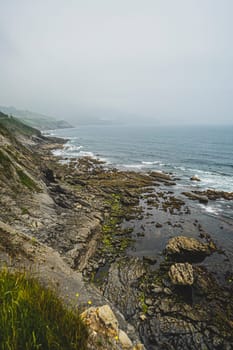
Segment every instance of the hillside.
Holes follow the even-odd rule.
[[[36,128],[40,130],[48,130],[64,128],[72,128],[72,125],[67,122],[68,121],[61,120],[57,120],[54,118],[48,116],[33,112],[24,110],[19,110],[13,107],[8,107],[0,106],[0,111],[8,115],[13,116],[19,119],[24,123],[34,128]]]
[[[43,283],[48,284],[51,280],[55,291],[62,296],[67,304],[78,305],[84,312],[91,334],[88,350],[100,349],[111,350],[127,349],[132,350],[144,349],[143,345],[137,345],[139,337],[149,350],[169,349],[185,349],[196,350],[201,343],[200,349],[231,349],[233,342],[233,280],[231,258],[227,252],[218,247],[210,231],[205,228],[202,219],[192,214],[193,208],[183,195],[177,194],[174,190],[176,183],[172,175],[154,171],[147,173],[109,169],[99,160],[88,158],[74,158],[69,161],[54,157],[50,152],[51,148],[63,147],[64,140],[43,137],[39,131],[24,125],[14,118],[0,114],[0,264],[16,269],[21,268],[36,272]],[[142,241],[147,234],[147,223],[150,217],[153,222],[153,235],[162,232],[164,239],[164,245],[156,257],[149,255],[138,256],[128,254],[128,249],[133,246],[136,236]],[[112,314],[108,306],[114,311],[117,319]],[[137,235],[132,235],[135,226]]]
[[[64,177],[68,168],[61,165],[50,154],[51,147],[62,147],[62,143],[58,139],[43,137],[39,131],[23,124],[19,120],[0,113],[0,262],[0,268],[7,267],[11,270],[26,270],[39,279],[43,285],[49,286],[62,298],[65,304],[77,308],[77,302],[81,311],[88,309],[82,316],[89,327],[88,350],[104,349],[108,350],[137,349],[143,349],[143,347],[134,347],[123,329],[128,332],[128,325],[121,314],[117,314],[117,318],[106,304],[111,305],[98,291],[93,285],[86,284],[81,273],[74,270],[74,261],[78,262],[77,252],[74,246],[78,247],[75,241],[82,240],[83,244],[82,250],[83,260],[88,255],[93,244],[92,239],[99,232],[102,219],[97,209],[89,210],[93,198],[88,189],[86,195],[70,190]],[[137,337],[132,326],[129,332],[136,343]],[[18,350],[11,343],[11,349]],[[123,343],[127,342],[128,347],[123,347]],[[65,348],[57,346],[52,349]],[[0,301],[4,297],[0,293]],[[2,313],[1,306],[0,302],[0,313]],[[108,327],[112,321],[112,327]],[[0,350],[2,345],[0,339]]]

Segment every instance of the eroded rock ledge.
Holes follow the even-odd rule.
[[[148,350],[167,349],[231,349],[233,342],[233,301],[232,284],[220,286],[207,268],[199,263],[219,251],[209,233],[200,232],[202,241],[179,234],[185,221],[177,218],[191,215],[187,203],[171,191],[174,181],[170,175],[153,172],[149,174],[119,171],[115,169],[105,169],[105,165],[98,161],[89,158],[73,159],[66,164],[61,164],[49,153],[53,145],[47,140],[31,140],[23,146],[18,141],[13,144],[6,136],[2,136],[2,152],[1,165],[5,170],[0,173],[0,185],[2,210],[0,218],[8,228],[1,226],[1,259],[14,268],[21,266],[37,266],[44,278],[53,281],[56,289],[69,300],[75,300],[80,305],[86,306],[89,300],[93,306],[92,312],[98,314],[96,307],[107,304],[112,306],[119,323],[118,338],[125,338],[131,347],[130,341],[119,330],[125,330],[135,347],[138,342],[138,334]],[[167,240],[164,255],[160,254],[159,260],[153,257],[133,257],[127,255],[127,249],[132,243],[132,231],[122,227],[122,222],[140,221],[144,214],[144,205],[167,217],[166,222],[160,223],[160,217],[156,218],[155,230],[164,230],[165,224],[171,228],[172,235],[179,236]],[[212,194],[207,192],[195,194],[209,200]],[[146,227],[142,226],[139,234],[143,237]],[[112,346],[124,346],[113,339]],[[98,283],[98,290],[93,285],[93,281]],[[232,281],[232,275],[228,274],[228,281]],[[90,343],[90,349],[98,348]],[[8,234],[13,227],[13,235]]]

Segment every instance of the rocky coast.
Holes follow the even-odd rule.
[[[1,265],[6,264],[12,268],[24,266],[35,271],[45,283],[52,283],[67,302],[87,310],[88,303],[91,308],[84,313],[91,330],[89,349],[175,349],[231,349],[233,345],[233,284],[232,255],[222,243],[218,233],[232,234],[232,223],[213,220],[202,215],[193,205],[191,200],[217,200],[221,198],[232,201],[232,194],[212,192],[182,194],[176,191],[176,181],[171,174],[156,172],[143,173],[109,168],[102,162],[93,158],[60,159],[53,156],[50,150],[63,146],[64,140],[41,137],[41,135],[17,135],[12,138],[1,132],[1,174],[0,178],[1,206],[1,238],[0,247]],[[102,305],[109,305],[116,315],[117,321],[103,323]],[[96,340],[96,333],[106,334],[107,329],[112,342],[103,338]]]

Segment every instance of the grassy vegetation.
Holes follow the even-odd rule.
[[[103,246],[103,250],[110,251],[114,251],[116,247],[115,248],[114,241],[115,237],[118,230],[117,229],[117,225],[120,223],[122,214],[122,207],[120,201],[120,196],[115,194],[112,194],[111,199],[107,200],[106,199],[106,204],[108,204],[111,208],[110,216],[106,219],[102,227],[103,236],[102,240]]]
[[[16,118],[15,118],[11,116],[10,117],[5,114],[1,112],[0,113],[0,126],[2,126],[14,134],[15,133],[17,132],[23,135],[29,136],[34,135],[41,136],[41,135],[40,131],[34,128],[23,123]]]
[[[7,176],[11,176],[12,174],[11,162],[7,154],[2,150],[0,150],[0,171]]]
[[[28,188],[28,189],[37,191],[38,193],[39,189],[35,182],[27,175],[22,170],[18,169],[17,168],[17,173],[20,180],[22,184]]]
[[[145,295],[142,291],[139,297],[139,301],[141,306],[141,308],[144,314],[146,314],[148,310],[148,306],[145,302]]]
[[[6,269],[0,270],[0,350],[85,350],[88,336],[88,332],[86,327],[82,321],[77,310],[69,310],[63,305],[62,300],[57,297],[54,292],[41,286],[37,280],[21,272],[11,273]]]

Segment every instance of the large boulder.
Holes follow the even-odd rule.
[[[192,285],[194,281],[193,268],[191,264],[187,263],[176,263],[170,267],[170,269],[168,273],[172,283],[175,285],[191,286]]]
[[[177,236],[170,239],[167,244],[165,250],[165,254],[169,257],[175,261],[180,262],[200,262],[204,260],[208,256],[212,254],[212,252],[216,250],[215,246],[212,242],[208,243],[203,243],[194,238],[187,237],[183,236]]]

